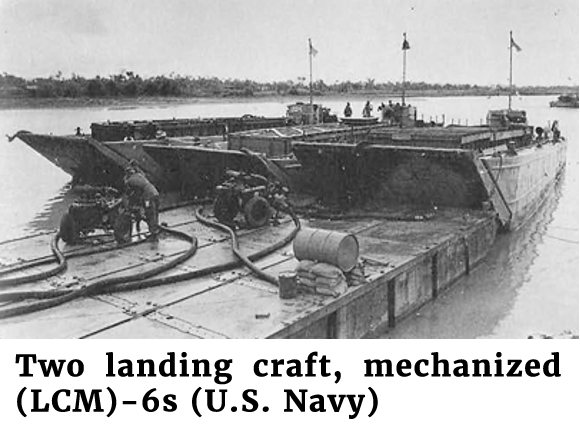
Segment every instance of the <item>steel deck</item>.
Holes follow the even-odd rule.
[[[495,238],[496,222],[491,213],[460,210],[440,210],[432,220],[410,222],[362,219],[345,221],[304,220],[303,225],[354,233],[360,241],[361,255],[368,283],[351,288],[339,298],[310,294],[300,294],[294,300],[279,299],[276,287],[256,278],[244,267],[197,279],[137,291],[115,292],[79,299],[52,309],[0,321],[0,338],[257,338],[280,337],[361,337],[385,323],[392,324],[411,310],[427,302],[483,258]],[[90,256],[70,259],[67,271],[47,280],[0,290],[4,291],[77,287],[99,278],[142,271],[185,251],[187,243],[164,235],[158,243],[149,242]],[[169,275],[234,260],[227,235],[198,223],[194,216],[195,207],[184,207],[162,213],[161,222],[198,237],[200,249],[191,260],[162,275]],[[0,244],[0,261],[4,266],[48,255],[51,232]],[[240,232],[240,248],[247,254],[256,252],[288,235],[294,226],[288,217],[280,225]],[[289,246],[258,261],[257,265],[272,275],[295,269],[297,262]],[[95,239],[94,243],[115,247],[108,237]],[[76,249],[64,246],[65,253]]]

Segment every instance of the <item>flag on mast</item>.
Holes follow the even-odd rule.
[[[309,40],[309,54],[313,56],[316,56],[318,52],[312,45],[311,40],[310,38]]]
[[[402,50],[408,50],[410,49],[410,45],[406,38],[406,33],[404,33],[404,40],[402,46]]]
[[[514,40],[512,36],[511,38],[511,47],[515,48],[517,52],[520,52],[522,49]]]

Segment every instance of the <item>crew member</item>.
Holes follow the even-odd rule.
[[[352,116],[352,109],[349,102],[347,102],[347,104],[344,110],[344,117],[348,118]]]
[[[559,124],[557,120],[554,120],[551,129],[553,136],[553,140],[555,141],[559,141],[560,139],[561,133],[559,128]]]
[[[394,113],[391,100],[389,100],[389,104],[388,105],[382,104],[381,105],[380,109],[382,113],[382,122],[386,123],[388,125],[392,125]]]
[[[124,185],[125,183],[125,192],[130,206],[136,206],[144,209],[145,217],[151,236],[156,237],[158,233],[159,193],[153,184],[151,184],[144,174],[137,169],[132,163],[125,170]]]
[[[373,108],[370,102],[371,101],[367,101],[363,109],[363,111],[362,113],[364,118],[371,117],[372,110]]]
[[[403,109],[400,103],[398,102],[393,106],[393,110],[394,122],[397,124],[401,124],[402,116],[402,109]]]

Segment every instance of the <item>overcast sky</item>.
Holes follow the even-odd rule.
[[[514,84],[521,85],[578,84],[579,45],[578,25],[579,19],[578,0],[47,0],[0,0],[0,71],[25,77],[46,77],[60,71],[67,77],[74,73],[89,77],[114,74],[127,70],[146,76],[174,73],[192,76],[251,79],[260,81],[291,80],[308,76],[308,37],[319,54],[314,59],[314,79],[323,79],[327,82],[374,79],[378,82],[401,80],[402,58],[402,33],[406,31],[412,49],[408,53],[408,80],[446,83],[507,84],[509,69],[509,31],[513,29],[515,41],[523,50],[514,54]]]

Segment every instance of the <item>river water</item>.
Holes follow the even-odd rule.
[[[383,338],[522,338],[533,333],[556,334],[567,330],[578,334],[579,318],[579,265],[578,242],[579,204],[578,165],[579,119],[578,110],[550,108],[548,103],[554,97],[523,97],[514,99],[514,108],[527,110],[530,124],[545,126],[550,121],[558,119],[562,132],[568,141],[567,165],[565,174],[556,190],[532,220],[518,232],[500,236],[485,261],[448,291],[401,322],[392,330],[378,335]],[[73,197],[67,190],[70,177],[18,140],[12,142],[0,141],[0,179],[3,189],[0,205],[0,241],[25,235],[43,229],[57,227],[59,219]],[[245,102],[217,102],[170,106],[125,108],[92,108],[0,110],[0,135],[12,134],[21,129],[39,133],[72,134],[77,126],[90,133],[90,123],[109,120],[186,118],[244,115],[284,116],[287,105],[296,100],[277,100]],[[506,108],[506,99],[497,97],[446,97],[442,98],[412,98],[408,100],[418,108],[419,116],[441,120],[444,114],[447,123],[480,124],[489,109]],[[323,103],[339,115],[346,102],[347,98],[324,98]],[[360,116],[366,98],[350,98],[355,116]],[[387,100],[371,99],[374,105]]]

